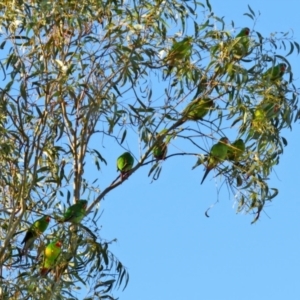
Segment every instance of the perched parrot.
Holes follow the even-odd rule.
[[[278,116],[281,110],[282,98],[279,96],[270,95],[269,97],[265,97],[257,106],[254,115],[255,113],[255,118],[259,118],[260,117],[256,115],[263,115],[263,118],[269,120]]]
[[[37,220],[31,225],[26,234],[22,242],[22,245],[24,242],[24,248],[23,246],[22,254],[26,254],[29,248],[30,249],[32,247],[35,240],[36,239],[46,230],[49,224],[50,220],[50,216],[46,215]]]
[[[208,98],[200,99],[202,98],[197,98],[193,100],[193,101],[189,103],[182,113],[182,118],[176,122],[171,126],[170,130],[175,128],[179,126],[188,120],[193,120],[195,121],[203,119],[204,116],[211,110],[215,107],[214,102],[214,101]]]
[[[228,152],[227,154],[228,160],[235,161],[237,162],[243,154],[245,151],[245,144],[243,140],[242,139],[238,139],[230,145],[228,147]]]
[[[249,37],[250,29],[246,27],[244,27],[236,37],[234,42],[233,47],[232,54],[233,54],[235,58],[240,59],[248,54],[250,41],[248,35]]]
[[[56,241],[49,243],[46,247],[44,251],[43,265],[40,271],[41,276],[46,276],[51,270],[55,265],[55,263],[57,259],[61,252],[61,248],[62,244],[60,241]]]
[[[211,55],[222,60],[224,59],[227,60],[232,55],[235,60],[239,60],[241,59],[249,54],[250,39],[249,38],[250,29],[246,27],[239,32],[239,33],[236,37],[227,41],[223,42],[211,47]]]
[[[192,37],[186,37],[180,41],[179,42],[175,41],[174,42],[168,54],[165,59],[167,61],[168,67],[169,65],[166,78],[167,77],[169,76],[173,68],[176,67],[180,68],[181,64],[189,60],[191,56],[192,52]]]
[[[69,207],[63,215],[63,218],[58,222],[61,223],[66,222],[70,222],[75,224],[79,224],[85,216],[87,205],[87,201],[85,200],[79,200],[73,205]]]
[[[266,120],[266,115],[265,111],[261,108],[256,108],[255,112],[254,113],[254,120],[257,121],[262,121]]]
[[[258,129],[256,130],[260,131],[265,129],[262,128],[272,119],[278,116],[280,112],[280,102],[268,101],[266,100],[268,99],[264,99],[256,108],[254,112],[254,117],[252,123],[253,127]]]
[[[124,152],[121,156],[118,157],[117,162],[117,168],[121,173],[121,178],[122,180],[127,178],[128,177],[128,173],[132,168],[134,163],[134,159],[132,155],[128,152]]]
[[[161,142],[154,146],[152,151],[153,153],[154,158],[156,158],[158,160],[164,160],[166,156],[167,152],[167,145],[166,143],[162,141],[163,142]]]
[[[287,65],[284,63],[279,63],[279,64],[270,68],[263,74],[263,78],[273,81],[278,80],[276,79],[281,79],[284,74],[286,70]]]
[[[260,111],[260,114],[265,116],[265,118],[269,120],[278,116],[280,112],[280,105],[278,104],[268,103],[270,104],[265,103],[265,104],[260,105],[255,112],[255,115],[259,114],[256,112],[259,111]]]
[[[203,119],[203,118],[210,110],[214,108],[214,101],[209,98],[206,98],[202,99],[198,98],[198,99],[191,102],[184,110],[182,114],[183,115],[185,120],[195,120],[195,121]]]
[[[224,161],[227,157],[228,149],[228,145],[229,141],[227,137],[222,137],[217,144],[213,145],[210,151],[206,168],[206,170],[202,179],[201,184],[203,183],[209,172],[217,166],[220,162]]]
[[[237,38],[244,37],[247,36],[245,37],[249,36],[250,30],[250,29],[246,27],[242,29],[236,37]]]
[[[249,137],[250,135],[252,139],[259,139],[259,137],[266,133],[274,130],[274,127],[270,121],[277,116],[280,112],[280,107],[278,104],[274,103],[270,103],[264,102],[265,103],[261,103],[255,108],[254,113],[253,119],[251,123],[251,127],[249,133]]]

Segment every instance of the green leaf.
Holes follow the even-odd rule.
[[[283,137],[281,137],[281,138],[283,142],[284,146],[287,146],[288,144],[287,140]]]
[[[150,176],[152,172],[156,170],[159,166],[159,163],[158,162],[154,164],[151,168],[148,174],[148,178]]]
[[[212,10],[212,8],[210,4],[209,0],[206,0],[206,4],[209,9],[210,13]]]
[[[127,134],[127,130],[125,129],[122,135],[122,138],[120,144],[122,144],[123,143],[125,139]]]
[[[293,53],[294,49],[294,45],[293,42],[290,42],[290,51],[285,55],[288,56]]]
[[[43,166],[45,167],[42,167],[36,171],[38,173],[47,172],[51,169],[47,166]]]
[[[254,17],[255,17],[255,13],[254,12],[248,4],[248,8],[251,13],[253,16]]]
[[[296,42],[294,40],[294,46],[296,46],[298,54],[300,53],[300,45]]]
[[[25,83],[23,81],[20,86],[20,93],[22,97],[26,102],[27,100],[27,96]]]
[[[247,16],[253,20],[254,20],[254,18],[251,14],[247,13],[242,14],[246,16]]]
[[[100,161],[105,163],[106,166],[107,164],[107,162],[100,153],[100,152],[95,149],[92,150],[97,154],[97,156],[100,160]]]

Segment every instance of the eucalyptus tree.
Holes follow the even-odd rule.
[[[299,53],[299,44],[290,37],[289,33],[265,37],[253,28],[228,26],[213,14],[209,2],[165,0],[161,1],[102,1],[98,0],[18,1],[3,0],[0,6],[1,85],[0,90],[0,173],[1,201],[0,208],[1,228],[0,267],[1,295],[3,299],[75,299],[81,286],[90,286],[85,299],[112,299],[112,288],[126,287],[129,278],[127,270],[108,248],[112,242],[100,236],[101,222],[99,204],[112,190],[132,179],[131,175],[141,168],[148,168],[152,179],[158,179],[165,160],[182,159],[190,155],[196,158],[194,168],[201,165],[205,169],[212,160],[207,143],[214,144],[228,136],[228,154],[224,154],[215,166],[216,175],[235,196],[239,203],[238,211],[254,212],[254,222],[258,219],[265,204],[277,195],[278,189],[269,186],[268,178],[281,156],[287,141],[282,135],[282,129],[291,127],[294,120],[298,118],[298,91],[293,82],[293,70],[287,58],[293,52]],[[100,150],[100,145],[119,150],[115,160],[124,152],[135,158],[133,163],[109,182],[103,168],[110,159],[111,153]],[[52,228],[36,233],[36,238],[23,258],[21,243],[25,233],[37,219],[50,215]],[[60,222],[76,203],[84,203],[76,222]],[[170,143],[174,144],[183,140],[184,147],[174,153],[166,150]],[[250,7],[247,16],[255,22],[257,17]],[[52,248],[46,245],[59,245],[55,255],[51,255]],[[242,140],[243,148],[236,149],[235,141]],[[48,275],[40,271],[47,265]],[[116,170],[117,166],[109,164],[109,168]],[[277,54],[279,50],[285,52],[285,56]]]

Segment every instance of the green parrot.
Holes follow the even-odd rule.
[[[46,247],[44,251],[43,265],[40,271],[41,276],[46,276],[51,270],[55,265],[55,263],[57,259],[61,252],[61,248],[62,244],[60,241],[56,241],[49,243]]]
[[[266,119],[266,115],[265,111],[261,108],[258,107],[254,112],[254,120],[257,121],[264,121]]]
[[[280,112],[280,101],[277,102],[273,101],[268,101],[268,99],[265,99],[260,102],[255,109],[254,113],[254,117],[252,122],[254,127],[255,127],[259,130],[263,130],[263,125],[266,124],[272,119],[278,116]]]
[[[244,27],[236,37],[233,45],[232,54],[233,54],[235,58],[240,59],[248,54],[250,41],[248,35],[249,37],[250,29],[246,27]]]
[[[166,136],[166,133],[169,131],[166,129],[164,129],[157,133],[154,141],[155,145],[152,150],[152,153],[155,159],[158,160],[164,160],[167,154],[167,150],[168,144],[171,138],[170,134]]]
[[[79,224],[85,216],[87,205],[87,201],[85,200],[79,200],[73,205],[69,207],[63,215],[63,218],[58,222],[61,223],[66,222],[70,222],[75,224]]]
[[[192,52],[192,37],[185,37],[185,38],[178,42],[175,40],[168,54],[165,59],[167,61],[168,67],[169,65],[166,78],[167,77],[169,76],[171,72],[174,67],[179,67],[180,69],[180,65],[184,62],[188,61],[190,59]]]
[[[179,126],[188,120],[193,120],[195,121],[203,119],[204,116],[211,110],[215,107],[214,102],[214,101],[209,98],[203,98],[205,99],[197,98],[191,102],[189,103],[182,113],[182,118],[176,122],[171,126],[170,130],[175,128]]]
[[[279,64],[270,68],[263,74],[263,78],[267,79],[271,81],[274,81],[278,79],[281,79],[284,74],[286,70],[287,65],[284,63],[279,63]]]
[[[255,118],[261,120],[262,118],[270,120],[271,119],[277,117],[280,111],[280,105],[277,103],[261,103],[257,108],[255,111]]]
[[[158,144],[154,146],[152,151],[153,153],[154,158],[156,158],[158,160],[164,160],[166,156],[167,152],[167,144],[165,142],[161,142],[159,143],[158,141]]]
[[[228,145],[229,141],[227,137],[222,137],[217,144],[213,145],[210,151],[206,168],[206,170],[202,179],[201,184],[203,183],[209,172],[217,166],[220,162],[224,161],[227,157],[228,149]]]
[[[271,119],[276,117],[280,114],[282,104],[284,101],[281,95],[273,95],[271,94],[264,98],[263,99],[257,106],[254,113],[255,117],[255,118],[262,119],[260,116],[263,116],[263,119],[271,120]]]
[[[228,150],[227,157],[228,155],[228,160],[235,161],[237,162],[243,154],[245,151],[245,144],[243,140],[242,139],[238,139],[230,145],[228,146]]]
[[[22,242],[22,245],[24,242],[24,248],[23,246],[22,254],[26,254],[29,248],[30,249],[33,245],[34,241],[46,230],[49,224],[50,220],[50,216],[46,215],[42,217],[34,222],[30,227],[26,233],[26,234]]]
[[[134,159],[132,155],[128,152],[126,152],[122,154],[122,155],[118,157],[117,162],[117,168],[121,173],[121,178],[122,180],[127,178],[129,174],[128,172],[132,169],[134,163]]]
[[[275,118],[279,116],[281,109],[280,102],[276,103],[276,102],[265,101],[267,100],[265,98],[255,109],[253,119],[251,123],[251,127],[249,133],[249,137],[250,135],[253,139],[257,139],[262,135],[268,132],[274,132],[274,127],[272,121]]]
[[[237,38],[248,36],[250,32],[250,29],[246,27],[242,29],[236,37]]]
[[[241,59],[249,54],[250,39],[249,38],[250,29],[246,27],[239,32],[239,33],[236,37],[227,41],[223,42],[211,47],[211,54],[216,58],[223,60],[223,59],[227,60],[231,55],[236,60],[237,60]]]
[[[214,108],[214,101],[209,98],[203,98],[205,99],[198,98],[190,103],[184,110],[182,114],[185,116],[184,120],[193,120],[195,121],[203,119],[203,118],[210,110]]]

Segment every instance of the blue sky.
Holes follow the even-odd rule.
[[[300,271],[300,217],[300,204],[298,192],[300,162],[298,156],[300,130],[298,121],[292,131],[286,129],[282,134],[289,142],[279,163],[271,177],[270,185],[279,189],[279,195],[266,208],[259,221],[251,226],[252,215],[236,214],[233,197],[225,190],[219,194],[219,201],[209,212],[210,218],[206,218],[204,214],[207,208],[216,201],[220,182],[208,177],[203,185],[199,184],[204,172],[201,167],[190,171],[196,159],[179,157],[163,162],[163,169],[159,180],[152,183],[147,174],[148,168],[141,169],[115,190],[107,195],[101,206],[104,211],[101,220],[103,239],[118,239],[111,249],[128,269],[130,276],[129,284],[124,292],[114,291],[114,296],[120,296],[120,300],[167,300],[199,299],[212,300],[231,300],[300,299],[299,275]],[[248,11],[248,3],[255,12],[260,11],[261,15],[255,26],[256,30],[267,36],[272,32],[294,30],[294,39],[300,43],[299,1],[259,1],[255,0],[243,1],[222,1],[212,0],[211,4],[216,15],[224,18],[229,30],[232,19],[237,29],[247,26],[253,28],[253,22],[242,14]],[[299,56],[293,55],[288,58],[292,65],[296,87],[299,86],[300,67]],[[116,159],[111,156],[110,169]],[[106,169],[101,175],[106,176]]]

